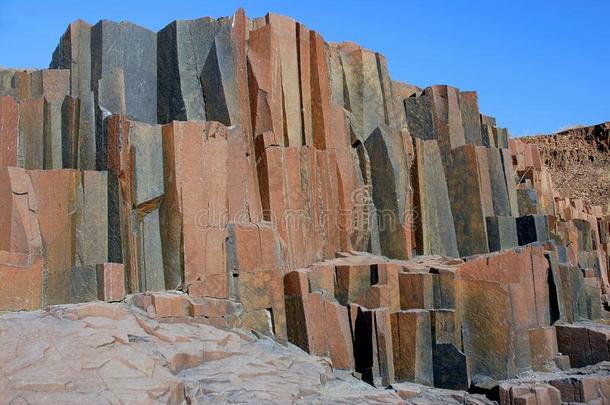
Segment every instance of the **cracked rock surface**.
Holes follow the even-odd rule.
[[[33,312],[16,312],[0,315],[0,404],[242,404],[249,403],[296,404],[484,404],[497,403],[481,395],[429,387],[412,383],[397,383],[386,389],[376,388],[354,377],[347,371],[336,370],[329,359],[308,354],[290,344],[284,346],[269,338],[240,329],[227,330],[202,323],[190,317],[161,321],[155,320],[142,310],[128,303],[92,303],[56,306]],[[609,399],[610,362],[603,362],[598,365],[563,371],[527,373],[516,379],[497,382],[499,389],[499,404],[510,404],[533,400],[544,403],[605,401]]]
[[[125,304],[91,303],[87,304],[58,306],[35,312],[8,313],[0,316],[0,402],[15,404],[39,403],[60,404],[106,403],[111,404],[140,403],[312,403],[400,403],[401,399],[395,391],[376,389],[348,374],[335,375],[331,364],[325,359],[308,355],[293,346],[282,346],[267,338],[260,339],[253,335],[239,330],[230,331],[195,322],[188,318],[173,323],[160,323],[148,317],[144,312]]]

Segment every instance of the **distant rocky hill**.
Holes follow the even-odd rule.
[[[524,142],[537,144],[543,160],[550,172],[557,189],[562,196],[580,198],[594,205],[608,206],[610,202],[610,122],[606,122],[595,126],[572,128],[555,134],[521,138]]]

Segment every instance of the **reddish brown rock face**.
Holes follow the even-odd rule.
[[[537,151],[533,154],[537,164],[546,167],[559,194],[563,196],[574,198],[582,198],[592,204],[599,205],[605,209],[610,202],[610,185],[607,174],[607,168],[610,157],[609,147],[610,143],[610,123],[606,122],[595,126],[570,128],[555,134],[526,137],[522,140]]]
[[[229,215],[226,165],[228,157],[227,132],[224,128],[203,123],[175,122],[165,126],[163,130],[164,171],[168,174],[165,178],[165,196],[161,211],[161,219],[163,226],[164,259],[166,280],[176,286],[182,284],[194,295],[202,295],[220,298],[229,298],[228,281],[226,277],[226,240],[228,236],[227,224]]]
[[[42,304],[43,272],[42,257],[35,258],[31,263],[24,263],[25,265],[18,263],[12,264],[15,259],[19,262],[22,258],[17,255],[17,257],[11,257],[11,255],[3,254],[2,260],[3,262],[0,266],[0,279],[1,283],[0,292],[0,305],[4,311],[11,311],[34,310],[40,308]]]
[[[122,301],[125,297],[125,281],[124,268],[122,264],[114,263],[97,264],[97,271],[98,293],[99,299],[110,302],[115,302]]]
[[[0,311],[35,310],[50,304],[130,300],[150,317],[166,322],[198,321],[229,328],[240,326],[295,345],[312,354],[329,358],[334,368],[352,370],[375,387],[408,381],[449,389],[485,388],[490,379],[506,379],[531,369],[540,371],[607,360],[607,332],[598,326],[568,324],[607,318],[609,285],[610,219],[605,209],[582,199],[562,198],[553,184],[548,147],[514,139],[489,116],[480,115],[476,93],[445,86],[420,88],[391,80],[384,56],[351,43],[326,43],[321,35],[287,17],[272,15],[250,20],[241,9],[229,18],[175,21],[157,33],[132,24],[103,21],[93,26],[80,21],[70,25],[53,57],[52,69],[33,71],[0,70]],[[569,386],[519,389],[511,385],[501,389],[513,401],[566,396]],[[166,360],[173,373],[191,367],[201,359],[201,353],[182,353]]]
[[[69,302],[69,278],[70,270],[73,265],[72,260],[72,239],[71,218],[72,212],[71,205],[76,189],[76,172],[51,171],[47,172],[39,171],[33,171],[31,176],[33,189],[37,191],[38,205],[40,215],[39,221],[42,238],[48,250],[48,282],[49,304],[56,304]]]
[[[1,96],[0,101],[0,167],[13,167],[17,166],[18,137],[19,137],[19,122],[18,105],[12,97],[8,96]]]

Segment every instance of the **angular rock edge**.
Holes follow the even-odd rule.
[[[447,86],[417,87],[391,80],[384,56],[351,43],[326,43],[320,34],[289,18],[272,14],[251,20],[242,9],[229,18],[175,21],[157,33],[129,23],[75,21],[61,38],[48,69],[33,71],[0,69],[0,225],[0,311],[36,310],[51,305],[101,300],[118,301],[133,293],[133,303],[152,316],[168,321],[188,315],[225,328],[242,327],[329,359],[335,368],[349,370],[373,386],[388,386],[407,381],[434,387],[491,393],[502,389],[496,382],[530,372],[582,367],[610,359],[607,327],[610,214],[601,207],[558,195],[537,145],[514,139],[493,118],[480,113],[476,93]],[[520,400],[547,394],[532,390],[508,395]],[[162,290],[180,290],[185,296]]]

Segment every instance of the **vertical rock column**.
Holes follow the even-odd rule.
[[[129,292],[164,290],[165,286],[159,215],[159,205],[164,192],[162,133],[161,126],[131,121],[120,115],[114,115],[107,119],[109,182],[109,208],[108,212],[109,230],[109,257],[111,262],[124,262]]]
[[[61,38],[60,42],[53,55],[51,67],[57,69],[70,69],[70,98],[65,101],[62,109],[64,124],[62,132],[63,167],[90,170],[96,169],[96,138],[95,105],[92,76],[91,31],[92,26],[80,19],[71,24]]]
[[[37,215],[37,199],[30,179],[25,170],[12,167],[2,167],[0,171],[0,203],[3,208],[0,212],[0,227],[3,231],[0,237],[0,310],[5,311],[36,310],[44,304],[43,293],[44,282],[42,240]]]
[[[227,257],[228,221],[229,221],[227,180],[229,175],[227,168],[228,158],[227,129],[220,124],[212,122],[180,122],[176,121],[163,127],[165,195],[161,208],[161,222],[166,286],[171,289],[180,286],[192,296],[202,296],[229,299],[229,286],[232,281],[228,273]]]
[[[333,99],[340,103],[347,112],[349,136],[342,140],[357,149],[357,158],[365,185],[364,193],[368,194],[369,206],[367,226],[370,230],[369,251],[399,258],[407,258],[411,256],[411,236],[408,221],[408,197],[409,177],[407,171],[408,164],[401,131],[398,124],[392,85],[387,70],[385,59],[379,54],[363,49],[352,43],[343,43],[331,47],[330,54],[332,77],[331,81],[342,82],[343,86],[332,84]]]
[[[19,114],[18,105],[12,96],[0,96],[0,168],[9,166],[16,167],[18,159],[19,135]]]
[[[36,213],[40,228],[45,258],[45,301],[50,304],[61,304],[71,302],[79,302],[97,298],[97,285],[95,271],[95,264],[107,262],[107,205],[106,201],[107,177],[106,172],[99,172],[67,170],[28,171],[37,198],[38,208]],[[91,291],[90,295],[83,295],[85,291]]]

